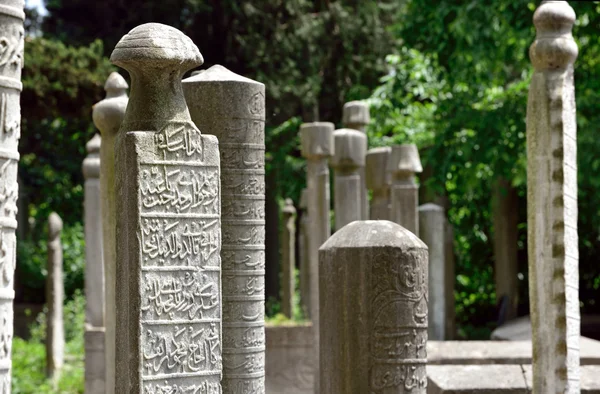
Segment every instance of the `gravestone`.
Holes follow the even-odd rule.
[[[2,39],[2,49],[0,57],[0,192],[0,268],[3,274],[0,283],[0,392],[9,393],[11,389],[11,355],[13,332],[14,271],[16,266],[16,256],[17,202],[19,193],[17,178],[19,154],[18,149],[21,127],[20,104],[20,93],[22,89],[21,72],[23,65],[24,33],[23,23],[25,17],[23,0],[0,0],[0,35]]]
[[[301,303],[304,316],[308,316],[309,288],[309,256],[310,254],[308,240],[309,236],[308,197],[308,190],[306,189],[302,189],[299,206],[301,211],[299,225],[298,247],[299,253],[299,272],[299,284]]]
[[[529,91],[527,113],[527,186],[529,293],[533,338],[533,393],[557,392],[578,393],[580,389],[579,378],[579,352],[580,318],[578,291],[579,281],[578,263],[577,198],[578,189],[576,152],[577,148],[575,95],[573,78],[574,70],[573,64],[578,54],[578,49],[571,33],[576,16],[573,10],[566,1],[543,1],[536,10],[533,19],[537,34],[529,52],[534,69]]]
[[[85,392],[89,394],[105,394],[105,378],[106,374],[104,344],[105,300],[103,255],[102,242],[102,224],[100,182],[100,153],[101,139],[97,133],[86,145],[88,155],[83,162],[83,174],[85,179],[84,192],[85,254],[86,261],[85,268],[85,290],[86,304],[84,342],[85,348]]]
[[[334,208],[336,229],[340,229],[352,221],[361,220],[362,214],[362,194],[363,187],[361,173],[364,175],[364,169],[367,144],[367,139],[364,133],[351,129],[340,129],[334,131],[334,139],[335,151],[331,161],[331,165],[334,169]]]
[[[418,191],[419,187],[415,180],[415,174],[422,172],[422,167],[418,151],[416,145],[412,144],[393,145],[388,164],[388,170],[391,174],[392,179],[391,188],[391,221],[399,224],[416,235],[419,235],[418,204]]]
[[[377,394],[404,393],[425,394],[427,389],[427,377],[426,373],[428,257],[427,246],[413,234],[395,223],[387,221],[356,221],[337,231],[320,249],[320,268],[319,279],[321,324],[320,329],[320,392],[330,394],[363,393]]]
[[[192,122],[182,90],[181,79],[185,72],[203,63],[200,52],[190,39],[178,30],[162,24],[148,23],[134,28],[118,42],[111,56],[113,63],[128,70],[132,78],[131,96],[116,142],[115,168],[117,197],[116,254],[117,323],[116,328],[116,393],[204,392],[219,393],[222,374],[221,340],[220,203],[220,175],[218,143],[214,136],[203,135]]]
[[[370,121],[370,116],[369,107],[365,102],[357,101],[352,101],[344,104],[343,111],[342,122],[345,128],[357,130],[361,132],[366,136],[366,128]],[[369,204],[365,170],[364,166],[358,169],[361,181],[360,192],[361,190],[361,198],[360,202],[361,206],[360,220],[368,220],[370,215],[369,208]]]
[[[295,285],[295,249],[296,231],[295,226],[296,210],[291,199],[286,199],[284,207],[282,211],[284,228],[283,226],[282,248],[281,252],[282,258],[282,295],[281,310],[284,315],[289,318],[293,317]]]
[[[64,294],[63,271],[63,253],[61,240],[60,238],[63,227],[63,222],[59,215],[53,212],[48,219],[48,258],[46,286],[47,319],[46,326],[47,331],[46,340],[46,373],[49,378],[57,378],[63,366],[64,360],[64,349],[65,345],[64,334],[63,309]]]
[[[213,134],[218,138],[221,158],[223,198],[222,203],[223,243],[222,247],[223,313],[223,393],[230,394],[242,392],[265,393],[265,343],[264,320],[265,280],[265,156],[264,152],[265,88],[263,84],[233,73],[221,66],[217,65],[185,80],[182,84],[192,118],[196,125],[207,133]]]
[[[115,384],[116,336],[116,291],[115,287],[116,279],[116,201],[115,178],[115,140],[126,110],[128,99],[126,93],[128,86],[126,82],[120,74],[112,71],[105,84],[106,98],[94,105],[92,114],[94,123],[102,135],[102,141],[100,149],[100,210],[102,214],[102,249],[103,249],[105,313],[104,325],[105,329],[104,338],[105,364],[105,394],[114,394]]]
[[[388,163],[391,152],[391,147],[381,147],[368,150],[366,157],[366,187],[372,191],[372,199],[370,205],[370,219],[375,220],[390,220],[390,188],[391,178],[388,169]]]
[[[454,292],[456,279],[455,260],[454,233],[454,228],[446,217],[444,233],[445,235],[444,240],[445,268],[446,266],[444,287],[445,291],[446,309],[445,313],[446,319],[445,331],[447,340],[455,339],[456,335],[455,308],[455,296]]]

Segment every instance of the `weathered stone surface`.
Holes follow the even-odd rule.
[[[120,40],[110,58],[113,62],[129,71],[132,78],[131,97],[117,138],[115,167],[117,196],[116,259],[117,318],[116,393],[149,393],[169,391],[188,392],[219,392],[222,373],[221,341],[220,178],[218,143],[214,136],[202,135],[191,119],[182,90],[181,78],[186,71],[202,63],[202,57],[190,39],[174,28],[156,23],[137,26]]]
[[[48,219],[48,258],[46,287],[47,319],[46,327],[47,331],[46,338],[46,372],[48,377],[55,377],[59,374],[64,362],[64,348],[65,344],[64,335],[63,307],[64,295],[63,270],[63,255],[61,239],[60,238],[63,227],[63,222],[59,215],[53,212]]]
[[[571,33],[576,15],[566,1],[545,1],[540,4],[534,15],[537,36],[530,49],[530,57],[535,70],[530,84],[527,112],[527,187],[529,291],[533,338],[533,392],[538,393],[557,392],[578,393],[580,389],[579,380],[579,347],[578,340],[580,332],[577,213],[576,109],[573,77],[574,71],[573,64],[579,51]]]
[[[582,394],[600,394],[600,366],[595,365],[593,366],[581,366],[580,383],[580,389]],[[532,387],[533,382],[532,365],[524,365],[523,368],[525,372],[526,381],[528,386]]]
[[[395,223],[387,221],[356,221],[336,232],[320,249],[320,271],[319,276],[320,304],[320,392],[330,394],[363,393],[426,393],[427,294],[428,268],[427,246],[413,234]]]
[[[391,147],[381,147],[368,150],[366,157],[366,165],[365,169],[366,177],[366,187],[372,191],[372,199],[370,205],[370,219],[375,220],[390,220],[390,185],[391,181],[390,172],[388,172],[388,163],[391,153]]]
[[[265,160],[264,149],[265,95],[264,85],[231,72],[222,66],[217,65],[183,81],[184,91],[193,121],[206,133],[213,134],[219,139],[221,158],[223,197],[222,204],[223,239],[221,258],[223,267],[223,390],[224,394],[251,393],[265,393],[265,344],[264,321],[265,277],[265,189],[264,170]]]
[[[366,134],[352,129],[340,129],[334,131],[335,151],[331,161],[331,165],[334,169],[334,207],[336,228],[339,229],[352,222],[358,220],[362,220],[362,189],[363,187],[360,169],[364,169],[367,144]]]
[[[120,74],[113,72],[109,76],[105,84],[106,98],[94,105],[92,114],[94,123],[101,133],[102,139],[100,150],[100,188],[102,220],[102,242],[103,254],[105,295],[105,360],[106,378],[105,389],[106,394],[113,394],[115,383],[115,362],[116,298],[115,284],[116,280],[116,201],[115,178],[115,140],[127,107],[128,99],[126,93],[128,86],[126,82]]]
[[[24,32],[23,23],[25,17],[23,0],[0,0],[0,37],[2,41],[2,50],[0,56],[0,180],[0,245],[2,252],[0,256],[0,268],[2,272],[0,283],[0,393],[11,393],[11,356],[13,333],[13,303],[14,295],[13,284],[16,256],[17,203],[19,193],[17,179],[19,154],[18,149],[21,128],[20,93],[22,89],[21,72],[23,65]]]
[[[524,394],[529,393],[524,371],[521,365],[429,365],[427,368],[428,382],[429,386],[427,394]]]
[[[308,241],[309,235],[308,199],[308,189],[302,189],[299,206],[300,213],[298,244],[300,264],[299,271],[300,271],[299,280],[299,284],[301,301],[301,305],[305,316],[308,316],[309,302],[309,279],[309,263],[310,265],[309,257],[310,253]]]
[[[531,340],[532,336],[531,321],[530,316],[525,316],[513,320],[497,328],[492,332],[491,337],[492,340],[507,340],[511,341],[520,340]]]
[[[454,292],[456,279],[455,266],[454,230],[452,225],[446,218],[444,231],[445,235],[445,244],[444,248],[445,256],[445,268],[446,266],[444,284],[445,294],[444,292],[446,311],[445,313],[446,321],[445,329],[446,333],[446,339],[449,340],[455,339],[456,335],[455,308],[455,297]]]
[[[412,144],[405,144],[393,146],[388,163],[388,170],[391,174],[392,179],[391,188],[391,221],[397,223],[417,235],[419,234],[418,205],[418,191],[419,187],[415,181],[415,174],[422,172],[422,168],[418,151],[416,145]]]
[[[291,199],[286,199],[284,207],[282,211],[283,219],[283,226],[282,247],[281,251],[282,259],[282,293],[281,310],[283,314],[289,318],[292,318],[293,314],[295,286],[295,250],[296,230],[295,226],[296,210]]]

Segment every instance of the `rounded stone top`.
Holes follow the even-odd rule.
[[[63,222],[61,218],[56,212],[53,212],[49,215],[48,220],[49,239],[54,239],[58,237],[63,228]]]
[[[394,174],[407,174],[422,173],[422,167],[418,150],[415,144],[402,144],[393,146],[388,163],[388,171]]]
[[[192,40],[176,28],[158,23],[147,23],[136,27],[120,39],[111,55],[111,62],[126,69],[133,65],[144,63],[148,66],[163,67],[167,65],[177,66],[180,70],[185,71],[203,64],[203,58],[199,50]]]
[[[285,201],[283,211],[282,209],[283,214],[290,215],[294,215],[296,214],[296,210],[293,203],[293,200],[289,198],[286,198]]]
[[[104,90],[107,92],[107,98],[121,96],[126,95],[126,92],[129,86],[124,78],[117,72],[112,72],[107,79],[104,86]]]
[[[352,168],[363,167],[365,164],[365,159],[367,148],[367,138],[364,133],[353,129],[339,129],[334,131],[334,144],[336,148],[330,164],[334,167],[342,167]]]
[[[529,55],[535,69],[539,71],[564,69],[570,65],[573,64],[578,55],[578,48],[572,36],[572,28],[576,19],[576,15],[572,7],[565,1],[543,1],[536,10],[533,17],[533,21],[536,28],[536,38],[529,50]]]
[[[300,126],[300,134],[302,155],[306,158],[323,158],[333,156],[335,144],[334,141],[334,127],[333,123],[327,122],[314,122],[312,123],[305,123]]]
[[[368,189],[375,190],[384,188],[389,185],[391,181],[388,169],[388,163],[391,153],[391,147],[380,147],[368,150],[366,156],[365,170],[366,172],[366,184]]]
[[[365,221],[355,221],[348,224],[336,232],[320,247],[320,251],[336,249],[373,248],[398,248],[405,252],[413,250],[427,250],[427,245],[411,232],[398,224],[385,220],[369,220]]]
[[[418,211],[421,212],[444,212],[444,208],[442,206],[432,203],[428,203],[422,205],[418,207]]]
[[[94,124],[102,134],[113,134],[117,132],[124,117],[128,101],[126,90],[128,85],[124,78],[118,72],[112,72],[107,79],[105,84],[106,98],[97,103],[93,107],[92,116]]]
[[[98,153],[99,153],[101,144],[101,139],[100,135],[96,133],[92,138],[86,145],[86,149],[89,154]]]
[[[194,71],[191,76],[183,80],[183,83],[206,82],[241,82],[245,83],[263,85],[262,83],[250,79],[237,74],[220,65],[214,65],[206,70],[202,70]]]
[[[343,111],[342,121],[345,127],[352,128],[355,126],[361,128],[370,123],[370,117],[369,106],[365,102],[359,101],[351,101],[344,104]]]
[[[308,208],[308,189],[304,188],[301,192],[299,204],[300,209],[304,209]]]

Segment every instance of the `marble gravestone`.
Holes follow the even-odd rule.
[[[309,288],[309,256],[310,254],[308,240],[309,236],[308,231],[309,220],[308,213],[308,190],[306,189],[302,189],[299,206],[300,212],[298,243],[299,269],[300,273],[299,278],[299,284],[301,303],[304,316],[308,316]]]
[[[46,327],[47,331],[46,338],[46,373],[48,377],[55,379],[58,377],[64,362],[64,349],[65,345],[64,332],[63,307],[64,297],[63,268],[63,253],[61,240],[60,238],[63,227],[63,222],[59,215],[52,211],[48,219],[48,258],[46,286],[47,320]]]
[[[388,163],[391,152],[391,147],[380,147],[367,150],[365,167],[366,181],[366,187],[372,191],[372,200],[370,206],[370,219],[375,220],[390,220],[390,181],[391,183],[390,173],[388,170]]]
[[[182,74],[204,62],[200,52],[190,39],[178,30],[162,24],[148,23],[134,28],[118,42],[111,56],[111,61],[130,72],[132,84],[131,95],[116,143],[115,167],[117,198],[116,213],[116,262],[117,316],[116,335],[116,393],[133,393],[194,392],[217,393],[221,392],[222,362],[221,346],[220,205],[220,164],[217,138],[202,134],[192,121],[185,100],[181,84]]]
[[[419,236],[418,201],[418,192],[419,186],[415,180],[415,174],[422,172],[422,167],[417,146],[412,144],[393,145],[388,163],[388,170],[391,174],[392,179],[391,188],[391,221],[399,224],[416,235]]]
[[[281,254],[282,267],[281,271],[282,281],[282,295],[281,310],[284,315],[289,318],[293,317],[295,285],[295,262],[296,230],[295,226],[296,210],[291,199],[285,199],[285,204],[282,210],[283,220],[283,232]]]

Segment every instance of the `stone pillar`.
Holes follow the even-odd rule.
[[[367,188],[372,191],[372,199],[370,205],[370,219],[375,220],[390,220],[390,184],[391,180],[388,168],[388,164],[391,152],[391,147],[381,147],[368,150],[366,157],[366,168],[365,166]]]
[[[415,180],[415,174],[422,172],[422,167],[418,151],[416,145],[412,144],[393,145],[388,164],[388,169],[391,174],[391,220],[399,224],[415,234],[419,235],[418,204],[418,191],[419,187]]]
[[[419,207],[420,239],[427,245],[429,252],[429,315],[428,338],[432,340],[442,341],[447,339],[446,330],[446,291],[445,284],[446,280],[445,243],[445,216],[444,209],[440,206],[429,203]]]
[[[85,287],[86,307],[84,340],[85,350],[85,392],[91,394],[105,394],[105,376],[106,372],[105,363],[104,341],[105,301],[103,254],[102,243],[102,224],[100,182],[100,156],[101,138],[97,133],[86,145],[88,155],[83,162],[83,174],[85,179],[84,194],[85,253],[86,258],[85,273]]]
[[[63,307],[64,295],[63,270],[63,253],[61,240],[60,238],[63,227],[63,222],[59,215],[53,212],[48,219],[48,258],[46,288],[47,318],[46,355],[46,373],[49,378],[57,378],[63,365],[65,340],[64,339]]]
[[[221,66],[215,65],[209,69],[184,81],[184,93],[190,108],[192,119],[201,130],[218,138],[221,157],[223,199],[222,203],[223,245],[221,257],[223,266],[223,394],[230,394],[242,392],[265,393],[265,345],[264,316],[265,282],[265,156],[264,134],[265,114],[265,88],[263,84],[233,73]]]
[[[302,189],[299,206],[301,211],[299,223],[299,229],[298,244],[300,265],[299,269],[300,273],[299,278],[299,283],[301,303],[304,316],[308,316],[309,302],[309,263],[310,265],[309,257],[310,253],[308,240],[309,238],[309,222],[310,220],[308,216],[308,189]]]
[[[25,17],[23,0],[0,0],[0,35],[3,41],[0,60],[0,220],[0,266],[2,273],[0,283],[0,392],[9,393],[11,389],[11,355],[13,331],[14,272],[16,265],[16,240],[18,187],[17,178],[19,154],[18,149],[18,141],[20,137],[21,123],[20,111],[21,71],[23,64],[24,33],[23,22]]]
[[[366,103],[359,101],[352,101],[345,104],[343,108],[343,124],[345,128],[352,129],[360,131],[366,135],[366,128],[370,121],[370,114],[368,105]],[[369,208],[369,203],[366,180],[365,167],[363,166],[358,169],[361,181],[360,192],[361,198],[360,202],[361,208],[361,220],[368,220],[370,215]]]
[[[296,230],[295,226],[296,210],[293,205],[293,201],[289,198],[285,200],[285,205],[282,211],[284,224],[282,240],[282,249],[281,253],[282,259],[282,298],[281,309],[283,314],[289,318],[293,318],[295,280],[295,248]]]
[[[427,246],[413,234],[397,224],[387,221],[362,221],[351,223],[335,233],[320,249],[320,267],[319,280],[321,299],[320,392],[330,394],[362,393],[379,394],[405,393],[425,394],[427,383],[426,373],[428,257]]]
[[[444,287],[445,291],[446,323],[445,327],[446,340],[454,340],[456,336],[455,307],[455,297],[454,293],[456,280],[455,265],[454,229],[451,223],[446,218],[445,223],[445,244],[444,248],[445,256],[445,282]]]
[[[529,91],[527,113],[527,186],[529,291],[532,328],[533,364],[533,393],[559,392],[564,393],[580,393],[579,353],[580,319],[578,292],[579,278],[578,271],[577,188],[576,135],[576,111],[573,75],[574,69],[573,64],[578,54],[578,49],[571,33],[576,16],[573,10],[566,1],[543,1],[532,17],[538,34],[529,51],[534,70]]]
[[[111,56],[111,61],[129,71],[132,78],[131,96],[117,137],[115,167],[117,197],[116,213],[116,264],[117,314],[116,337],[116,393],[195,392],[221,392],[222,362],[221,350],[220,193],[220,165],[217,139],[213,136],[202,135],[191,119],[182,90],[181,79],[185,72],[203,63],[201,53],[189,38],[176,29],[162,24],[148,23],[134,28],[118,42]]]

